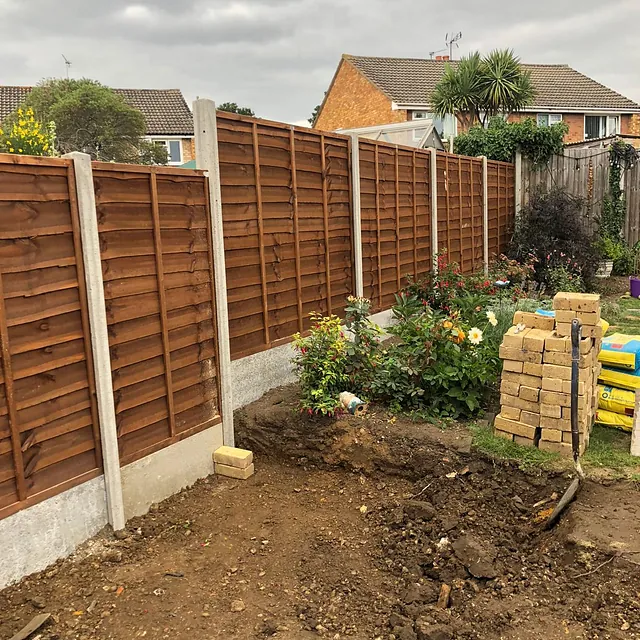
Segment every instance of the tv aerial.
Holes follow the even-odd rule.
[[[68,60],[64,54],[61,54],[65,64],[66,68],[66,76],[68,80],[69,78],[69,73],[72,62]]]

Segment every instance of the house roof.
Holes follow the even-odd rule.
[[[146,135],[177,135],[194,136],[193,116],[180,90],[176,89],[113,89],[131,106],[142,112],[146,121]],[[0,86],[0,122],[22,104],[32,89],[28,86]]]
[[[539,64],[522,64],[523,67],[531,72],[532,82],[536,91],[535,106],[527,108],[569,109],[573,111],[606,109],[624,112],[633,111],[640,111],[640,104],[633,101],[564,64],[547,65]],[[380,89],[393,101],[399,104],[428,105],[432,93],[443,74],[447,64],[457,65],[456,61],[446,61],[425,59],[372,57],[346,55],[342,57],[351,63],[367,78]]]

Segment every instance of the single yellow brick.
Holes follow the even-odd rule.
[[[515,443],[521,446],[535,447],[535,440],[526,437],[515,435],[514,434],[513,439]]]
[[[562,417],[562,407],[555,405],[549,405],[544,403],[540,405],[540,415],[542,416],[554,418],[558,419]]]
[[[522,411],[521,416],[519,421],[524,424],[529,425],[534,427],[538,427],[540,423],[540,415],[541,414],[527,411]]]
[[[540,391],[538,388],[534,388],[525,386],[521,386],[519,390],[519,397],[525,400],[532,402],[539,402],[540,395]]]
[[[523,361],[505,360],[503,362],[503,371],[508,372],[521,373],[523,370]]]
[[[586,355],[593,351],[594,343],[594,339],[590,337],[583,337],[580,343],[580,353]],[[570,352],[570,347],[569,350]]]
[[[571,456],[572,454],[571,446],[564,443],[555,442],[551,442],[543,440],[539,440],[538,447],[540,450],[552,453],[558,453],[564,456]]]
[[[563,432],[559,430],[543,428],[541,431],[541,439],[550,442],[562,442],[562,438]]]
[[[513,441],[514,437],[513,433],[508,433],[504,431],[502,431],[498,429],[494,429],[493,433],[495,437],[501,438],[506,440]]]
[[[570,351],[570,340],[566,337],[562,337],[558,335],[555,332],[545,340],[545,351],[559,352],[562,353]]]
[[[550,364],[543,364],[543,376],[545,377],[558,378],[564,380],[571,380],[571,367],[568,367]]]
[[[540,426],[544,429],[551,429],[561,431],[571,431],[571,425],[569,420],[560,419],[547,417],[548,416],[541,416],[540,421]]]
[[[501,382],[500,388],[500,392],[508,395],[519,396],[520,387],[519,383],[513,382],[508,381],[503,379]]]
[[[522,349],[524,336],[531,330],[529,329],[525,329],[519,333],[516,326],[512,326],[504,335],[502,344],[506,347],[511,348]]]
[[[592,391],[592,387],[583,380],[579,380],[578,385],[578,395],[591,395]],[[559,392],[567,394],[571,394],[571,381],[562,381],[562,387]]]
[[[500,401],[501,406],[508,406],[527,411],[534,413],[538,411],[539,407],[538,403],[527,401],[520,398],[504,394],[501,394]]]
[[[572,433],[570,432],[562,432],[562,441],[569,444],[572,444]],[[582,446],[586,441],[586,435],[584,432],[580,432],[579,435],[579,442]]]
[[[554,318],[545,316],[530,312],[517,311],[514,315],[514,319],[513,322],[515,325],[522,324],[529,328],[540,329],[550,331],[554,329]]]
[[[521,416],[521,409],[513,407],[505,406],[501,407],[500,415],[506,419],[510,420],[519,421]]]
[[[252,476],[255,470],[253,463],[243,469],[227,465],[215,463],[214,470],[215,474],[236,479],[245,480]]]
[[[542,382],[542,389],[545,391],[549,391],[557,393],[563,393],[563,384],[565,381],[558,378],[543,377]]]
[[[545,391],[543,390],[540,395],[540,401],[544,404],[555,405],[569,407],[570,405],[570,396],[567,394],[558,393],[549,391]]]
[[[553,364],[561,366],[572,367],[572,353],[548,352],[543,353],[543,364]],[[592,355],[586,354],[584,355],[579,355],[579,367],[584,368],[591,367],[593,363]]]
[[[573,319],[577,318],[577,312],[569,310],[556,310],[555,314],[556,322],[559,323],[571,323]]]
[[[543,369],[541,364],[526,362],[523,365],[523,372],[524,374],[536,377],[542,377]]]
[[[571,335],[571,323],[561,323],[557,322],[555,330],[559,336],[570,337]]]
[[[520,374],[518,377],[521,386],[530,387],[536,389],[540,389],[542,382],[542,378],[537,376],[532,376],[524,374]]]
[[[596,312],[584,312],[578,311],[577,313],[578,319],[583,323],[581,324],[586,325],[595,326],[600,320],[600,312],[599,310]]]
[[[538,364],[542,363],[542,353],[525,350],[514,349],[503,346],[500,346],[499,353],[499,357],[504,360],[512,360],[517,361],[538,363]]]
[[[600,294],[576,293],[569,295],[569,308],[574,311],[590,313],[599,312],[600,306]]]
[[[545,331],[541,329],[531,329],[525,337],[523,343],[523,348],[530,351],[539,352],[544,351],[545,340],[550,335],[550,331]]]
[[[220,464],[226,465],[242,469],[246,468],[253,463],[253,453],[248,450],[226,446],[221,446],[213,453],[214,462]]]
[[[529,426],[516,421],[508,420],[499,415],[495,418],[495,428],[506,432],[532,439],[535,437],[536,431],[536,427]]]

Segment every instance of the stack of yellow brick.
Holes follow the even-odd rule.
[[[594,418],[597,399],[596,388],[598,373],[597,357],[602,339],[602,327],[598,295],[559,293],[554,299],[555,318],[532,313],[516,312],[513,325],[505,335],[500,350],[500,357],[504,360],[501,388],[501,412],[495,419],[495,434],[520,444],[537,447],[544,450],[571,455],[571,422],[570,417],[571,395],[571,321],[578,317],[583,324],[580,348],[578,401],[581,451],[586,448]]]

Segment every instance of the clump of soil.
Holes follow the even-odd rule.
[[[558,528],[546,533],[539,524],[569,483],[565,476],[527,473],[486,460],[472,452],[464,427],[445,429],[398,419],[377,408],[364,419],[321,420],[298,413],[295,387],[274,392],[238,414],[238,441],[255,449],[257,474],[246,482],[211,477],[165,501],[115,535],[108,533],[89,542],[74,556],[0,593],[0,638],[9,638],[38,613],[52,613],[49,624],[37,633],[39,640],[95,640],[144,638],[180,640],[251,639],[310,640],[314,638],[372,640],[561,640],[640,638],[640,538],[638,519],[640,496],[632,484],[587,485]]]

